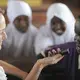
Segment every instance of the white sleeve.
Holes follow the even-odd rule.
[[[7,78],[4,70],[0,65],[0,80],[7,80]]]
[[[44,52],[46,48],[53,45],[53,40],[49,37],[49,33],[48,29],[45,28],[47,27],[42,26],[39,30],[35,39],[35,45],[34,43],[35,51],[36,55],[37,55],[43,51]],[[45,30],[45,31],[44,32],[44,30]]]
[[[35,42],[34,48],[35,46],[35,52],[37,56],[40,52],[41,53],[42,50],[44,52],[47,47],[48,49],[48,47],[53,45],[53,41],[47,37],[42,36],[38,35],[37,36]]]

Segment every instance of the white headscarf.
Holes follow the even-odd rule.
[[[45,45],[46,43],[49,44],[44,47],[44,51],[46,47],[47,48],[49,46],[60,44],[62,44],[68,42],[74,41],[75,32],[74,31],[75,19],[71,11],[70,10],[65,4],[61,3],[56,3],[52,4],[48,9],[47,14],[46,26],[45,24],[43,27],[42,26],[36,38],[35,45],[35,50],[36,54],[39,54],[43,49],[42,50],[43,45]],[[52,31],[50,27],[51,21],[51,19],[55,16],[59,18],[64,21],[66,26],[66,30],[63,35],[59,36]],[[46,41],[47,39],[47,43]],[[50,44],[51,43],[53,44]]]
[[[14,19],[19,16],[22,15],[28,16],[31,21],[32,19],[32,11],[29,5],[23,1],[17,0],[11,0],[9,1],[8,2],[7,11],[7,15],[9,19],[9,21],[13,23]]]
[[[6,29],[6,32],[8,37],[3,43],[4,47],[8,48],[7,49],[6,55],[9,50],[9,48],[12,49],[9,47],[12,47],[12,43],[13,44],[15,48],[14,51],[13,56],[15,56],[15,57],[19,55],[20,54],[22,49],[23,49],[24,46],[25,50],[24,52],[26,52],[23,54],[28,55],[32,53],[30,53],[32,46],[33,48],[32,44],[33,46],[33,40],[34,42],[33,38],[34,39],[37,32],[37,28],[32,25],[32,13],[31,9],[29,5],[23,1],[17,0],[12,0],[14,1],[10,0],[8,2],[7,13],[8,19],[9,17],[10,25],[9,23]],[[14,21],[16,17],[21,16],[19,15],[23,15],[28,16],[30,22],[29,23],[29,27],[27,31],[28,32],[22,33],[20,33],[15,27],[13,23],[13,21]]]

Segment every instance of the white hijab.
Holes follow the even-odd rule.
[[[8,2],[7,11],[7,15],[9,19],[10,23],[13,23],[14,19],[19,16],[22,15],[28,16],[31,21],[32,19],[32,11],[30,7],[26,2],[18,0],[11,0],[9,1]]]
[[[75,19],[72,13],[68,7],[64,4],[60,3],[55,3],[53,4],[49,7],[46,15],[47,15],[46,25],[45,25],[42,27],[41,28],[36,38],[35,45],[35,50],[36,54],[39,54],[40,52],[45,50],[45,48],[47,48],[49,46],[60,44],[62,44],[68,42],[74,41],[75,32],[74,31]],[[66,30],[63,35],[59,36],[52,31],[50,27],[51,21],[51,19],[55,16],[59,18],[64,21],[66,26]],[[46,44],[48,45],[45,45]]]
[[[37,32],[36,26],[35,28],[32,24],[32,13],[31,9],[29,5],[23,1],[17,0],[12,0],[14,1],[10,0],[8,2],[7,11],[7,15],[9,19],[10,23],[10,25],[9,23],[6,29],[6,32],[8,37],[7,38],[3,43],[4,47],[6,47],[7,48],[6,55],[8,51],[12,44],[16,47],[15,48],[14,51],[13,56],[17,57],[20,53],[23,47],[25,48],[25,52],[24,50],[25,53],[24,53],[26,56],[30,54],[29,53],[31,54],[31,48],[33,47],[33,43],[35,36]],[[28,32],[22,33],[20,33],[15,27],[13,23],[14,19],[19,16],[21,15],[24,15],[29,17],[29,27],[27,31]]]

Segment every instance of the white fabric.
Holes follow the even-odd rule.
[[[0,66],[0,80],[7,80],[7,78],[3,68]]]
[[[46,42],[47,44],[46,40],[48,39],[48,43],[49,43],[53,43],[46,46],[44,46],[44,47],[44,51],[46,47],[47,48],[49,46],[63,43],[70,42],[74,40],[75,32],[74,31],[75,19],[69,8],[64,4],[60,3],[55,3],[51,5],[48,9],[47,13],[47,17],[46,24],[43,26],[41,28],[36,38],[35,45],[35,50],[36,54],[39,54],[43,49],[42,50],[43,46],[44,45],[45,45]],[[59,18],[64,21],[66,26],[66,30],[63,35],[59,36],[52,31],[50,26],[51,22],[51,19],[55,16]]]
[[[16,17],[21,15],[25,15],[29,17],[30,21],[32,18],[32,13],[31,9],[29,5],[23,1],[15,0],[16,1],[12,0],[10,1],[8,1],[7,11],[7,15],[9,19],[10,22],[13,22]]]
[[[9,49],[12,49],[15,51],[9,53],[11,54],[15,57],[17,57],[21,55],[22,54],[26,56],[29,56],[30,53],[32,55],[33,54],[31,50],[33,50],[32,47],[33,49],[33,44],[37,31],[37,30],[33,25],[29,26],[29,28],[27,32],[25,33],[20,33],[20,32],[16,30],[15,26],[12,24],[8,24],[8,25],[5,31],[6,31],[7,35],[7,39],[3,41],[3,45],[5,49],[6,47],[6,55],[9,51]],[[21,52],[23,49],[23,47],[25,51],[23,52],[25,53],[21,53]],[[11,47],[12,47],[13,48],[11,48]]]

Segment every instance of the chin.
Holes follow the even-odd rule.
[[[60,36],[63,35],[64,32],[60,31],[55,33]]]
[[[58,35],[62,35],[64,33],[62,32],[54,32]]]
[[[59,34],[56,34],[60,36],[64,34],[62,33],[58,33]]]

